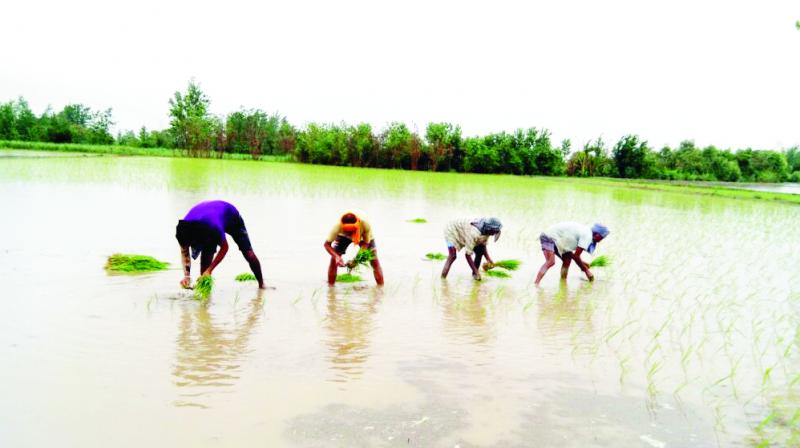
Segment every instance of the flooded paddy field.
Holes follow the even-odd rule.
[[[0,315],[0,446],[350,446],[491,447],[556,446],[799,446],[800,437],[800,206],[580,184],[542,178],[421,173],[234,161],[121,157],[24,157],[0,157],[0,273],[3,311]],[[215,288],[209,301],[199,302],[177,285],[182,276],[174,226],[192,205],[205,199],[226,199],[241,211],[270,289],[258,291],[254,283],[233,281],[248,265],[234,247],[215,271]],[[508,279],[488,278],[475,283],[461,254],[445,282],[439,278],[442,262],[425,260],[426,252],[447,252],[441,231],[449,219],[494,215],[504,220],[503,236],[488,248],[494,259],[521,259],[523,266]],[[324,240],[340,213],[349,208],[362,209],[372,224],[386,280],[384,288],[376,287],[369,272],[362,272],[365,282],[327,287]],[[611,257],[611,266],[594,269],[596,282],[587,283],[574,266],[565,285],[552,268],[538,289],[532,280],[543,260],[538,235],[550,225],[563,220],[606,223],[612,232],[595,253]],[[109,275],[102,269],[108,255],[119,252],[148,254],[172,264],[172,270],[142,275]]]

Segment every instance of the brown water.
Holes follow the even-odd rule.
[[[417,173],[230,161],[108,157],[28,157],[34,153],[4,153],[0,161],[0,274],[4,287],[0,325],[0,446],[419,446],[423,447],[522,446],[749,446],[768,441],[777,446],[800,445],[800,225],[798,206],[573,184],[567,179]],[[180,266],[174,224],[195,202],[214,198],[226,199],[240,208],[272,289],[259,293],[253,284],[232,281],[248,265],[234,249],[215,272],[216,286],[210,302],[200,303],[178,288],[179,269],[138,276],[109,276],[102,269],[107,256],[115,252],[148,254]],[[440,262],[423,261],[426,252],[446,252],[441,229],[452,218],[498,215],[505,224],[502,238],[488,247],[495,259],[522,259],[523,267],[510,278],[473,282],[462,256],[446,281],[439,280]],[[327,288],[324,239],[340,212],[352,206],[364,211],[372,222],[387,282],[383,289],[370,281]],[[531,283],[542,260],[537,235],[560,220],[607,223],[613,232],[597,251],[612,258],[611,267],[595,269],[596,283],[586,283],[575,269],[564,286],[553,269],[537,289]],[[427,224],[406,222],[421,216]]]

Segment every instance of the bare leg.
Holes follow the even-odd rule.
[[[572,253],[566,253],[562,255],[561,280],[566,280],[568,271],[572,260]]]
[[[481,267],[481,263],[482,259],[486,252],[486,246],[484,245],[478,245],[474,247],[475,259],[475,265],[479,268]]]
[[[328,270],[328,284],[332,286],[335,284],[337,274],[338,266],[334,257],[331,257],[331,258]]]
[[[554,252],[543,249],[543,253],[545,258],[545,261],[538,272],[535,281],[535,285],[539,285],[540,281],[549,269],[555,264],[554,260],[555,256]]]
[[[383,285],[384,281],[382,269],[378,258],[376,249],[373,246],[372,250],[375,256],[375,258],[371,261],[371,265],[373,270],[374,277],[377,285]]]
[[[242,251],[243,256],[247,261],[252,271],[258,282],[259,288],[264,290],[263,274],[262,274],[260,262],[253,250]]]
[[[456,249],[453,247],[448,247],[448,257],[444,265],[441,276],[442,278],[446,278],[449,272],[450,268],[452,264],[456,259]]]

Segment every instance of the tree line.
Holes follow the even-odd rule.
[[[15,140],[66,143],[113,144],[144,148],[159,147],[185,150],[189,156],[213,156],[227,153],[248,154],[255,158],[265,155],[286,155],[299,162],[344,166],[483,173],[590,177],[595,176],[679,180],[780,182],[785,181],[800,182],[800,150],[797,146],[784,151],[743,149],[736,151],[708,146],[700,149],[691,141],[684,141],[676,148],[664,147],[657,150],[636,135],[625,135],[610,147],[601,138],[588,142],[580,149],[573,149],[570,139],[553,143],[549,130],[533,128],[468,137],[463,136],[459,126],[448,123],[429,123],[422,133],[396,121],[377,131],[364,122],[356,125],[311,123],[303,128],[296,127],[278,114],[269,114],[259,109],[243,109],[221,117],[209,113],[210,98],[191,80],[185,92],[176,92],[169,102],[170,128],[163,130],[148,130],[143,127],[137,132],[129,131],[113,136],[108,131],[113,124],[111,110],[94,111],[80,104],[70,104],[57,114],[49,108],[39,116],[34,115],[23,98],[0,105],[0,140]]]

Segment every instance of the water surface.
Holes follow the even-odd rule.
[[[798,444],[800,364],[800,208],[792,205],[584,185],[543,178],[420,173],[233,161],[120,157],[25,157],[0,158],[0,252],[0,272],[5,288],[0,316],[0,446],[398,446],[752,446],[766,440],[780,446]],[[259,293],[253,284],[232,281],[248,265],[234,248],[215,272],[216,288],[210,301],[202,304],[178,289],[180,256],[174,233],[175,224],[195,202],[216,198],[233,202],[242,213],[271,289]],[[519,258],[524,264],[511,278],[474,282],[462,257],[444,282],[438,278],[442,263],[422,260],[427,252],[446,252],[441,230],[449,219],[495,214],[505,223],[502,239],[488,247],[494,258]],[[363,211],[372,222],[387,282],[382,289],[370,282],[326,287],[327,257],[321,244],[340,213],[349,207]],[[607,223],[613,232],[597,251],[612,258],[612,266],[594,271],[598,280],[588,284],[575,269],[563,285],[553,268],[538,289],[531,284],[542,258],[537,235],[560,220]],[[175,264],[175,270],[137,276],[109,276],[102,269],[106,257],[114,252],[144,253]],[[407,222],[421,216],[427,224]]]

